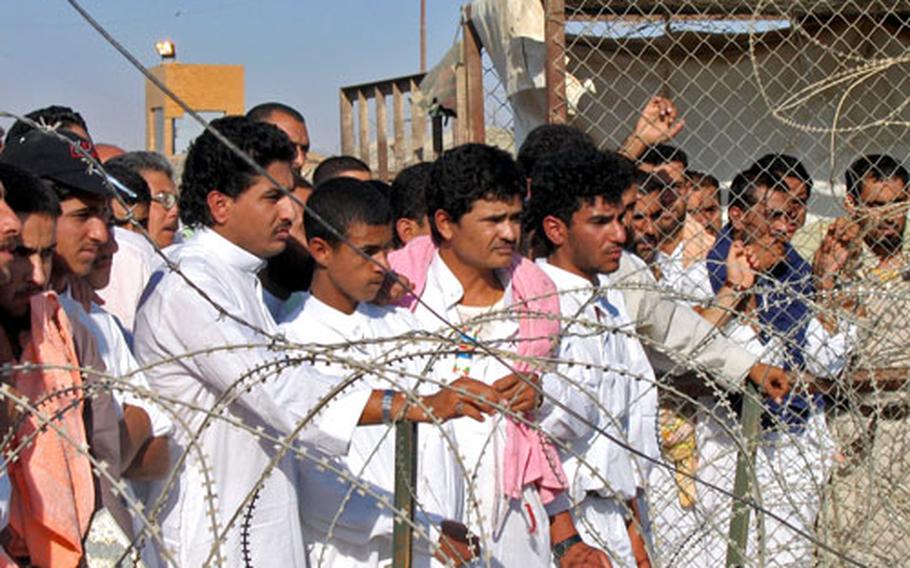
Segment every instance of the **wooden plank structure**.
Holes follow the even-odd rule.
[[[356,156],[371,166],[378,179],[389,181],[404,167],[433,157],[432,148],[428,146],[431,121],[420,85],[426,74],[419,73],[410,75],[340,87],[339,91],[341,138],[341,153]],[[470,6],[463,10],[461,63],[455,68],[456,86],[456,116],[451,123],[451,141],[455,144],[485,141],[483,65],[481,41],[471,22]],[[391,113],[388,109],[391,98]]]
[[[341,147],[342,154],[356,156],[371,166],[378,179],[389,180],[404,166],[424,160],[426,133],[429,127],[426,111],[422,107],[422,96],[418,86],[425,75],[423,73],[342,87],[339,92],[340,107]],[[391,99],[391,114],[388,108],[388,99]],[[406,125],[410,119],[411,127],[409,132]],[[389,134],[391,126],[391,145]]]

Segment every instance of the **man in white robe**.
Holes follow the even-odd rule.
[[[567,446],[563,451],[571,495],[584,535],[608,551],[614,566],[636,566],[646,549],[637,523],[631,520],[639,487],[644,488],[631,448],[646,453],[650,444],[640,438],[643,415],[649,415],[653,424],[656,408],[647,409],[644,404],[655,406],[656,399],[644,395],[654,388],[654,378],[627,314],[621,292],[615,289],[601,289],[618,266],[625,242],[623,191],[635,191],[633,165],[621,157],[601,153],[591,145],[583,144],[541,159],[531,174],[530,221],[537,240],[548,256],[536,260],[557,286],[564,323],[560,347],[561,373],[545,375],[544,388],[550,399],[544,402],[542,426]],[[575,412],[564,411],[563,404]],[[654,438],[653,427],[647,436]]]
[[[448,151],[434,163],[427,199],[433,242],[420,237],[389,257],[393,268],[414,283],[419,300],[413,308],[422,327],[458,342],[455,351],[441,354],[433,368],[433,378],[447,382],[459,375],[481,380],[499,391],[511,412],[522,413],[534,410],[538,403],[537,391],[515,372],[515,355],[533,339],[522,330],[521,306],[529,304],[536,296],[526,296],[522,286],[532,288],[537,284],[552,292],[552,284],[539,268],[516,255],[525,183],[512,159],[505,152],[483,145],[469,144]],[[533,430],[525,440],[533,448],[528,455],[540,466],[533,475],[513,462],[509,449],[515,447],[514,427],[502,414],[481,423],[463,420],[453,424],[465,481],[464,522],[480,538],[484,561],[494,566],[544,566],[552,560],[565,567],[583,561],[604,565],[608,562],[605,553],[584,543],[574,525],[562,481],[555,482],[562,474],[558,456],[550,455]]]

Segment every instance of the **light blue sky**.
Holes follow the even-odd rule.
[[[306,115],[315,150],[327,153],[338,151],[338,88],[343,85],[414,73],[419,70],[419,0],[143,0],[83,0],[83,6],[148,67],[159,62],[153,43],[168,36],[176,43],[178,60],[189,63],[243,64],[246,72],[246,106],[270,99],[283,101],[299,109]],[[82,112],[96,141],[115,143],[134,150],[144,145],[144,79],[62,0],[4,1],[5,8],[0,35],[0,109],[21,114],[48,104],[66,104]],[[427,48],[429,66],[441,57],[456,36],[460,7],[467,0],[427,0]]]

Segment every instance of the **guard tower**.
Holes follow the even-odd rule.
[[[208,121],[226,115],[244,114],[244,69],[242,65],[189,64],[177,62],[174,57],[173,43],[161,41],[158,46],[163,62],[150,70],[159,80]],[[185,153],[190,142],[203,131],[202,127],[154,85],[146,80],[146,99],[147,149],[159,152],[169,157]]]

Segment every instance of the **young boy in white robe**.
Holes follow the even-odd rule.
[[[362,381],[374,389],[393,389],[413,394],[415,407],[420,393],[438,391],[436,385],[419,385],[427,361],[434,344],[420,340],[419,325],[408,310],[371,304],[383,284],[388,264],[386,254],[392,247],[391,209],[385,197],[370,184],[351,178],[338,178],[325,183],[308,199],[306,226],[307,244],[315,264],[309,292],[295,292],[294,308],[279,326],[289,341],[307,346],[317,355],[316,369],[341,377],[364,374]],[[393,423],[400,417],[387,413],[383,424],[360,427],[353,435],[349,455],[335,460],[336,468],[350,478],[303,463],[298,487],[307,500],[302,519],[310,540],[310,566],[377,567],[391,563],[394,510],[379,500],[384,497],[391,503],[395,485],[395,435]],[[414,566],[429,566],[441,522],[460,517],[459,483],[453,453],[445,445],[453,436],[451,423],[421,426],[418,431],[418,478],[415,511],[424,534],[415,534]],[[458,384],[483,397],[499,398],[490,386],[466,379]],[[465,400],[465,412],[476,419],[493,408],[478,400]],[[344,241],[325,225],[336,228]]]

